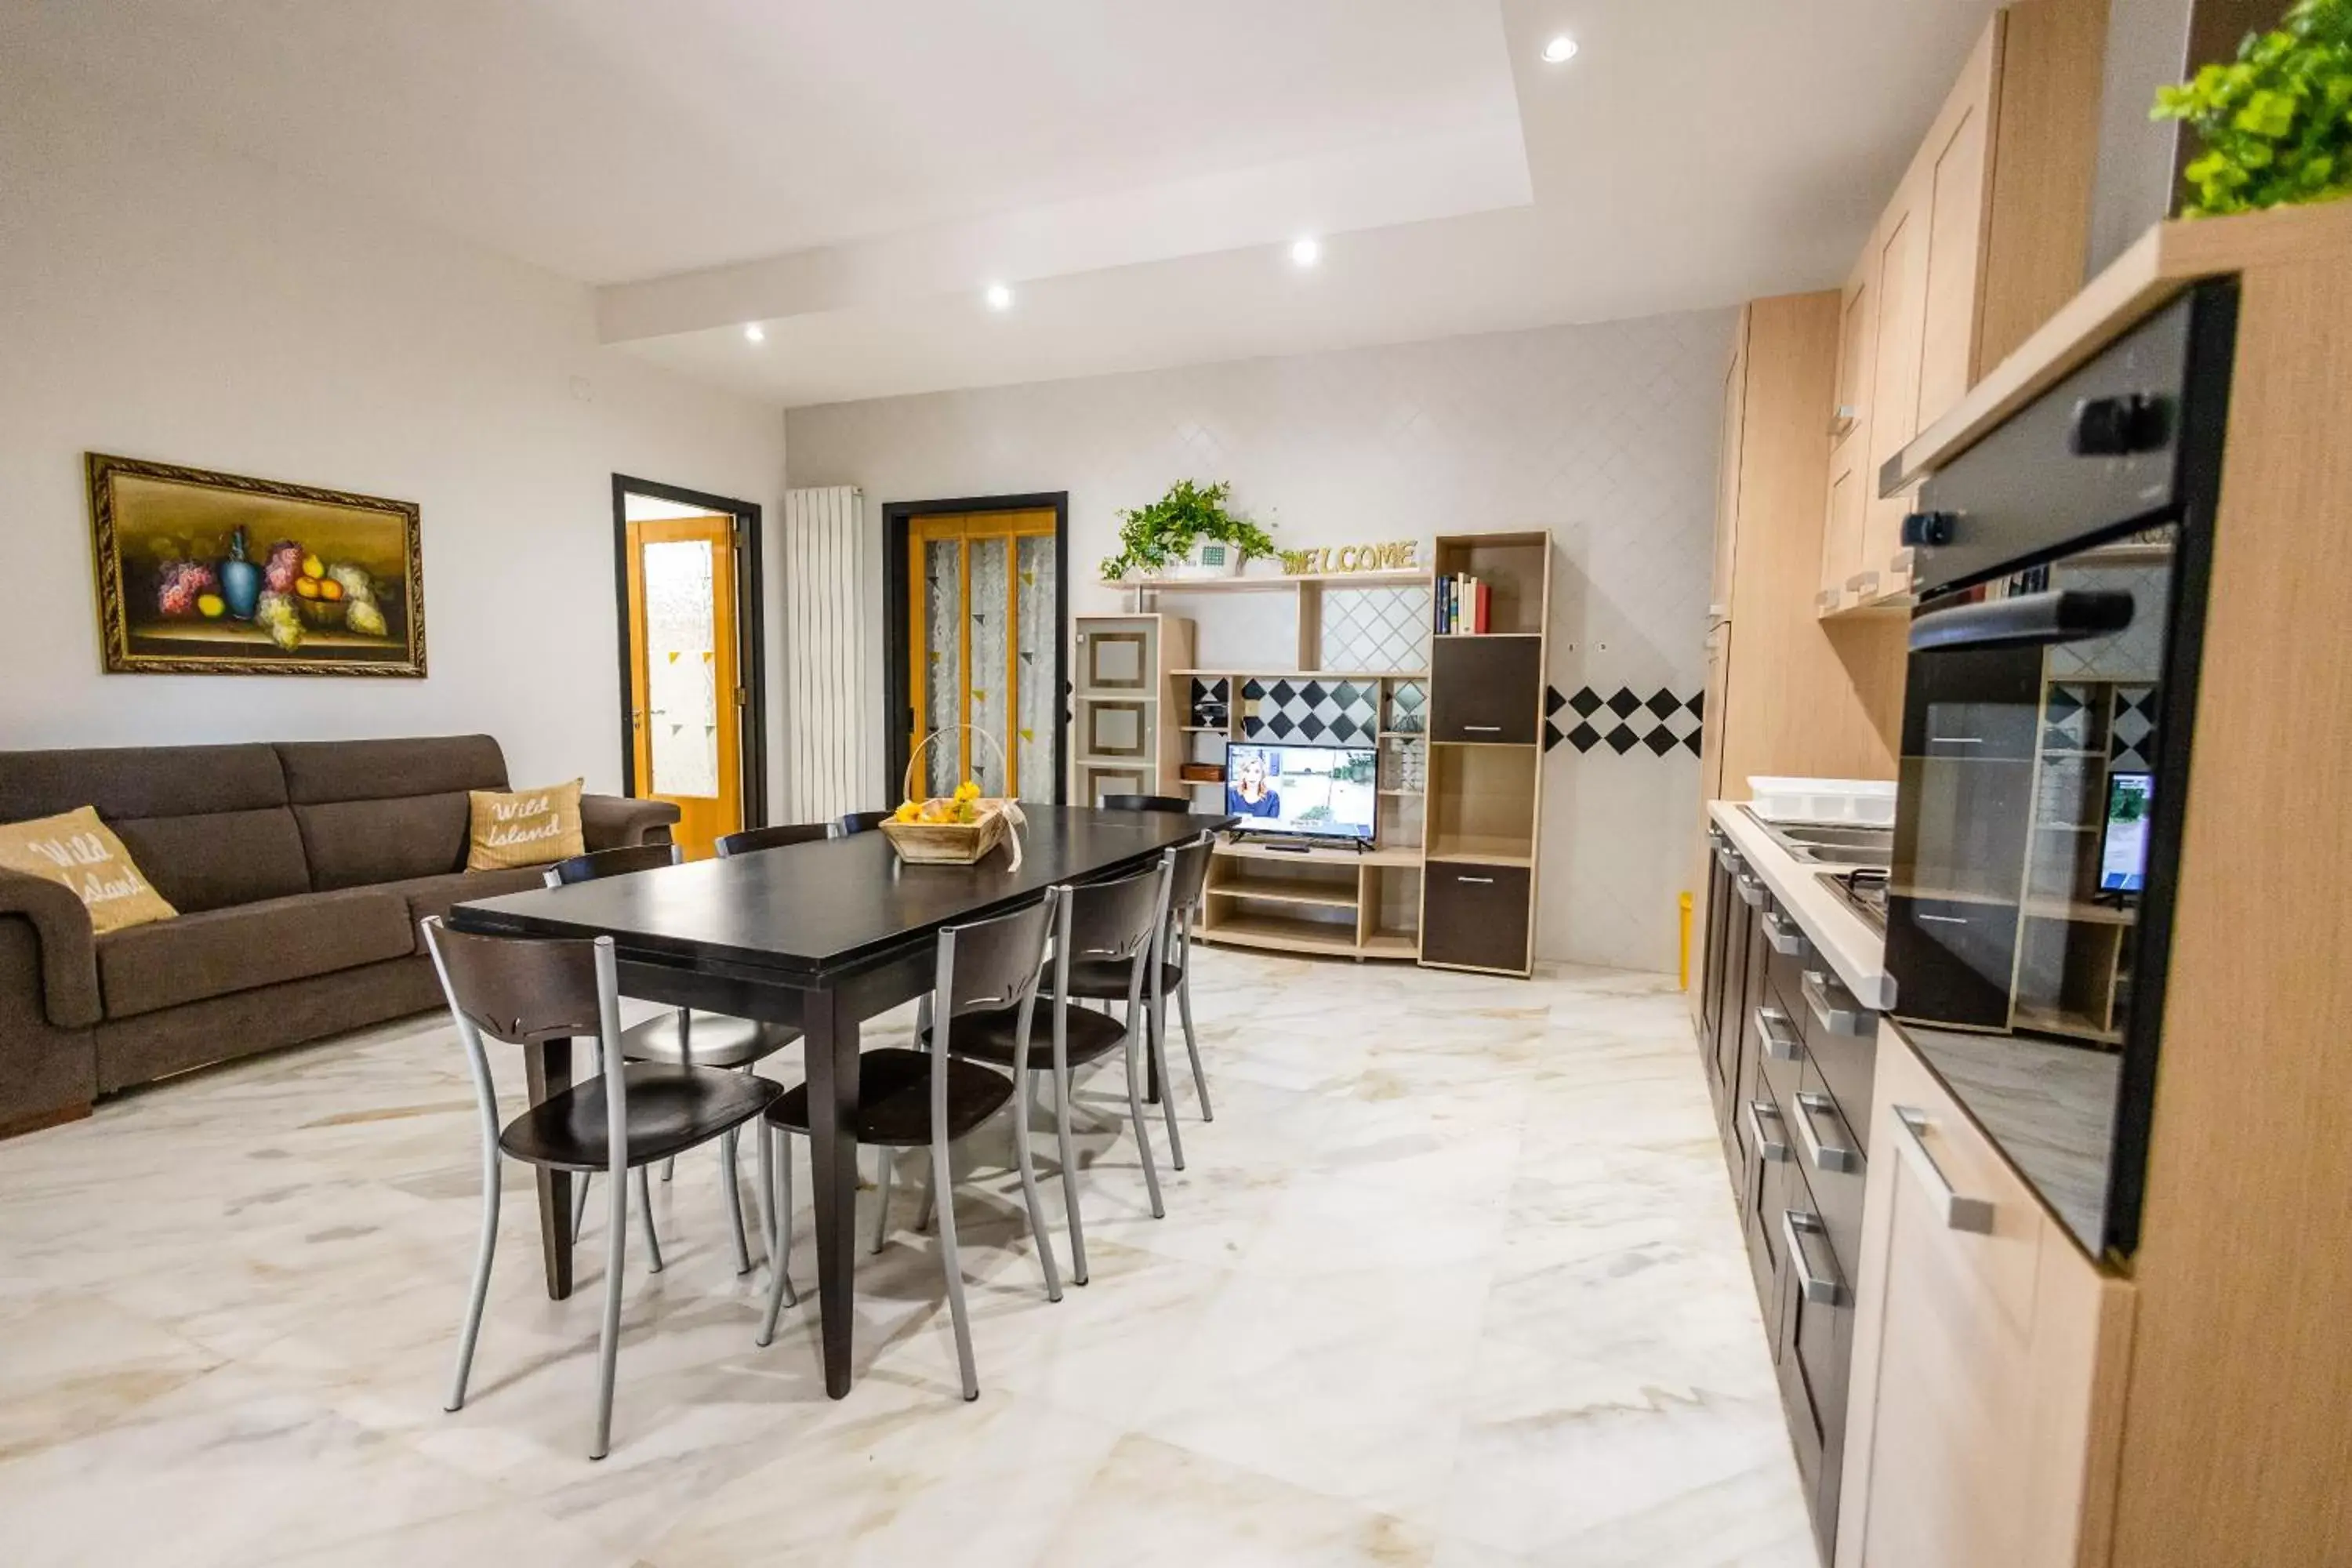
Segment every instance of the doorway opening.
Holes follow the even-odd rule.
[[[766,822],[765,685],[761,508],[756,504],[617,474],[613,479],[624,787],[628,796],[669,801],[682,813],[673,835],[690,859],[709,857],[719,837]]]
[[[914,746],[941,730],[952,731],[926,750],[917,786],[939,795],[969,777],[987,794],[1052,805],[1065,800],[1068,605],[1067,492],[886,504],[887,751],[892,792],[902,789]],[[982,731],[996,742],[981,740],[962,724]]]

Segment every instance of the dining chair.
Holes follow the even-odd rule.
[[[751,1073],[756,1063],[802,1037],[799,1028],[682,1007],[665,1012],[623,1031],[624,1059],[710,1067]],[[678,865],[684,852],[674,843],[614,847],[574,857],[548,868],[545,883],[551,888]],[[730,1132],[720,1143],[723,1188],[740,1273],[749,1273],[752,1267],[741,1210],[737,1138]],[[574,1201],[572,1225],[575,1242],[585,1221],[589,1183],[583,1176]],[[657,1237],[648,1209],[645,1228],[654,1272],[663,1268]],[[674,1166],[666,1159],[662,1179],[670,1180]],[[766,1200],[766,1184],[761,1184],[761,1201]],[[768,1232],[763,1212],[761,1234]]]
[[[836,823],[781,825],[743,830],[719,837],[714,843],[719,858],[728,858],[761,850],[824,840],[840,836],[841,830]]]
[[[894,814],[890,809],[866,811],[858,811],[844,814],[838,820],[838,826],[844,836],[876,830],[883,821],[888,820]]]
[[[1181,797],[1149,795],[1107,795],[1099,798],[1101,808],[1108,810],[1125,810],[1181,815],[1192,813],[1192,802]]]
[[[976,1400],[979,1392],[958,1249],[950,1148],[1018,1099],[1013,1131],[1024,1196],[1049,1301],[1062,1298],[1058,1269],[1038,1195],[1027,1136],[1025,1085],[1035,993],[1059,898],[1050,890],[1043,900],[1001,917],[941,930],[937,940],[928,1048],[880,1047],[860,1055],[855,1138],[879,1150],[885,1172],[895,1150],[929,1146],[930,1189],[936,1199],[938,1231],[964,1397]],[[785,1091],[764,1110],[780,1188],[771,1207],[775,1218],[770,1250],[776,1260],[759,1344],[769,1345],[785,1297],[799,1300],[787,1277],[792,1237],[791,1134],[811,1135],[811,1093],[805,1083]],[[1006,1020],[1011,1075],[968,1058],[965,1034],[982,1035],[998,1017]],[[887,1212],[887,1184],[878,1198]]]
[[[1055,889],[1055,947],[1040,993],[1051,986],[1051,1053],[1043,1062],[1026,1054],[1027,1033],[1003,1010],[971,1020],[950,1043],[952,1051],[997,1065],[1026,1062],[1026,1071],[1048,1074],[1054,1089],[1056,1135],[1073,1257],[1073,1279],[1081,1286],[1088,1282],[1077,1184],[1070,1081],[1072,1070],[1116,1053],[1122,1056],[1133,1126],[1152,1215],[1163,1218],[1165,1212],[1144,1105],[1142,1053],[1155,1045],[1146,1023],[1146,969],[1164,958],[1165,913],[1171,871],[1164,858],[1157,866],[1112,880],[1066,885]],[[1126,968],[1123,1016],[1071,1006],[1073,970],[1093,963]]]
[[[650,1223],[649,1163],[734,1134],[762,1113],[782,1091],[778,1085],[758,1077],[687,1063],[628,1061],[619,1020],[616,958],[612,939],[559,940],[487,937],[451,931],[436,915],[422,921],[425,941],[468,1060],[483,1135],[483,1219],[467,1310],[446,1409],[461,1409],[486,1302],[499,1226],[502,1155],[544,1169],[609,1173],[612,1192],[593,1459],[602,1459],[609,1448],[625,1259],[631,1173],[646,1222]],[[500,1128],[498,1095],[484,1037],[529,1047],[559,1037],[596,1040],[603,1069],[594,1077],[551,1095]]]

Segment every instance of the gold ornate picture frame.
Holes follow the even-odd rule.
[[[415,503],[90,452],[86,455],[104,667],[109,673],[241,674],[421,677],[426,673],[419,507]]]

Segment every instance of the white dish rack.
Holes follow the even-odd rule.
[[[1893,782],[1769,776],[1751,776],[1747,780],[1751,794],[1750,807],[1757,816],[1774,822],[1839,824],[1890,826],[1895,823],[1896,786]]]

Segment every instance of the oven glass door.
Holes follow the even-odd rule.
[[[2155,727],[2166,669],[2179,530],[2170,523],[1974,588],[1919,612],[1914,622],[1900,766],[1900,803],[1889,889],[1887,967],[1896,984],[1896,1016],[1942,1027],[2034,1034],[2105,1049],[2120,1047],[2129,1015],[2152,805],[2167,784],[2157,770]]]

